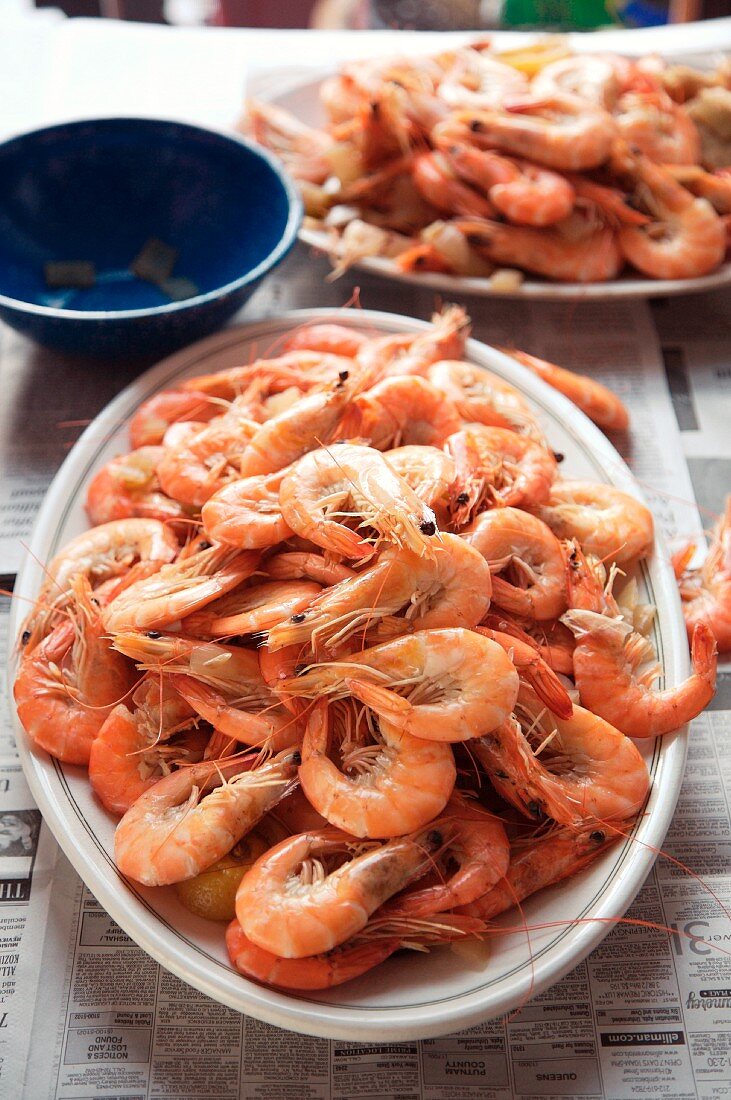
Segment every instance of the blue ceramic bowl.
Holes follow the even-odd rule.
[[[117,358],[147,357],[167,353],[217,328],[245,302],[266,273],[284,258],[295,240],[302,216],[301,202],[291,181],[267,153],[240,138],[177,122],[137,118],[108,118],[60,124],[15,137],[0,145],[0,317],[10,325],[43,344],[70,352]],[[134,276],[129,265],[152,238],[175,250],[174,278],[188,280],[191,297],[175,301],[155,283]],[[47,262],[86,261],[95,264],[95,284],[86,288],[52,287],[47,283]]]

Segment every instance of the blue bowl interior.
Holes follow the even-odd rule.
[[[244,277],[272,252],[282,238],[290,213],[290,197],[273,166],[241,142],[182,124],[140,119],[111,119],[66,124],[18,137],[0,146],[0,295],[39,305],[87,311],[143,309],[169,304],[170,298],[154,285],[139,279],[128,270],[131,262],[150,238],[158,238],[179,252],[172,274],[191,280],[203,295]],[[97,284],[89,289],[51,289],[46,284],[42,267],[47,261],[92,261],[97,269]]]

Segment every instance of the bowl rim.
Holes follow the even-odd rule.
[[[284,190],[288,204],[288,214],[281,237],[273,249],[253,268],[244,275],[203,294],[157,306],[118,310],[83,310],[42,305],[0,293],[0,308],[8,308],[43,317],[64,320],[100,322],[153,317],[184,312],[194,307],[219,300],[256,281],[285,257],[295,243],[304,215],[303,202],[294,182],[275,157],[262,147],[235,132],[201,125],[173,118],[126,115],[110,115],[70,120],[17,133],[0,142],[0,152],[16,143],[57,131],[72,130],[87,126],[133,123],[154,128],[162,126],[191,131],[243,147],[266,164],[279,181]]]

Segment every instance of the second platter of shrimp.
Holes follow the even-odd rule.
[[[564,484],[600,482],[637,497],[635,482],[609,442],[570,403],[514,360],[466,337],[466,318],[442,313],[435,326],[382,312],[309,310],[220,334],[178,354],[141,377],[97,418],[69,457],[48,495],[16,591],[14,625],[39,657],[26,671],[17,703],[36,739],[42,726],[32,689],[51,661],[62,679],[76,620],[114,633],[116,654],[133,654],[136,665],[166,670],[181,690],[173,700],[157,678],[119,686],[111,662],[108,696],[94,700],[100,711],[125,696],[114,715],[123,742],[165,761],[155,736],[164,728],[188,770],[172,783],[115,794],[113,814],[99,802],[111,764],[93,758],[88,771],[101,776],[97,798],[80,766],[55,761],[17,729],[24,770],[49,827],[94,894],[125,931],[168,969],[220,1002],[280,1026],[335,1038],[404,1039],[448,1033],[514,1008],[558,979],[593,948],[634,897],[660,847],[680,788],[686,741],[683,731],[656,739],[658,724],[669,730],[703,697],[708,653],[697,652],[697,682],[689,679],[687,643],[672,572],[649,527],[642,533],[643,508],[627,514],[634,543],[613,517],[608,530],[592,531],[592,550],[634,556],[639,624],[645,602],[658,610],[650,635],[669,696],[648,701],[636,687],[634,741],[624,738],[620,762],[608,720],[566,703],[560,668],[573,643],[569,627],[548,628],[566,609],[554,565],[555,545],[566,539],[556,520],[556,451]],[[243,484],[243,503],[261,505],[261,524],[247,527],[245,548],[190,547],[187,563],[171,565],[172,543],[151,540],[154,520],[133,518],[113,546],[89,530],[85,507],[92,478],[129,449],[128,424],[142,449],[159,445],[146,435],[170,402],[155,395],[171,390],[208,441],[219,408],[231,410],[226,377],[211,375],[290,351],[305,356],[314,325],[331,345],[307,400],[318,442],[344,422],[351,442],[324,448],[322,460],[295,433],[246,451],[244,481],[228,477],[226,463],[204,464],[219,502]],[[244,881],[252,896],[281,913],[282,922],[232,924],[225,946],[220,928],[181,905],[172,880],[196,872],[183,849],[199,827],[193,813],[185,815],[162,859],[139,820],[199,793],[217,807],[230,791],[240,828],[289,790],[298,771],[308,802],[286,799],[288,820],[251,846],[258,875]],[[273,844],[280,866],[306,864],[316,876],[347,862],[381,882],[354,924],[332,912],[317,939],[294,921],[262,851]],[[393,801],[356,821],[347,797],[328,778],[321,747],[328,726],[354,735],[352,767],[374,768],[367,740],[358,749],[358,729],[365,720],[398,767],[421,775],[418,800]],[[238,693],[259,700],[257,722],[244,722],[252,745],[273,737],[265,770],[249,768],[250,759],[201,770],[202,732],[184,730],[195,707],[220,719],[218,753],[241,731],[242,717],[226,687],[226,669],[235,669]],[[479,512],[479,489],[469,477],[452,502],[467,537],[440,531],[445,490],[481,446],[501,455],[514,474],[491,482],[497,508]],[[494,770],[501,797],[527,824],[512,837],[450,793],[475,769],[490,768],[497,754],[506,766]],[[577,550],[571,566],[578,649],[593,655],[603,590]],[[84,576],[67,587],[69,553],[81,573],[96,568],[93,584],[117,585],[121,561],[143,560],[131,584],[106,609],[90,601]],[[405,945],[429,947],[472,935],[487,922],[492,930],[478,959],[448,949],[393,954],[372,976],[365,967]],[[592,866],[505,914],[504,890],[525,898],[524,876],[575,871]],[[523,579],[503,565],[505,528],[517,511],[526,516],[516,537]],[[276,382],[260,368],[261,397],[286,413],[289,359]],[[625,771],[611,777],[600,760],[579,763],[589,736],[602,739]],[[474,686],[489,665],[491,737],[474,752],[484,704]],[[190,613],[190,588],[213,573],[217,601]],[[387,506],[390,481],[407,471],[413,487],[396,516]],[[520,745],[545,741],[542,766],[520,775]],[[393,356],[424,374],[408,391],[386,370]],[[201,504],[182,504],[168,522],[179,543]],[[338,585],[355,584],[354,569],[368,609],[338,604]],[[328,493],[351,518],[312,526]],[[438,463],[423,461],[435,420],[446,441]],[[312,627],[318,660],[302,669],[296,655]],[[195,642],[157,622],[194,616]],[[359,395],[355,365],[359,350],[361,367],[385,375]],[[433,862],[445,873],[453,849],[459,873],[410,882]],[[262,630],[272,638],[269,665],[252,666]],[[261,599],[240,601],[235,594],[257,571]],[[454,578],[468,578],[485,600],[462,600]],[[466,428],[492,400],[499,423]],[[436,661],[445,674],[427,690],[416,681]],[[114,841],[115,828],[128,796],[138,808]],[[293,710],[307,713],[305,741],[292,736]],[[319,974],[289,957],[315,950]],[[176,428],[180,453],[196,458],[189,436]],[[192,493],[202,491],[194,466],[182,466]],[[542,800],[557,824],[548,834],[540,826]],[[528,608],[537,638],[518,636]],[[311,837],[302,849],[287,848],[289,832]],[[555,775],[555,744],[559,735],[567,755]],[[349,937],[347,949],[328,951],[331,935]],[[156,577],[178,579],[166,589],[164,610]],[[277,689],[277,705],[261,705],[269,684]],[[249,441],[261,427],[245,419],[242,437]],[[223,506],[205,522],[233,522]],[[81,759],[86,751],[80,726],[72,729]],[[608,848],[617,821],[633,821]],[[506,417],[520,427],[518,443],[504,426]],[[329,376],[334,397],[317,403]],[[402,428],[406,405],[417,437]],[[454,395],[434,403],[437,384]],[[206,391],[182,388],[194,375]],[[362,442],[378,431],[380,451]],[[390,690],[411,683],[408,700]],[[380,532],[381,549],[373,555],[372,531]],[[346,985],[313,991],[344,976]],[[55,630],[46,615],[67,616]],[[535,496],[534,516],[521,510]],[[543,652],[559,672],[544,669]],[[546,720],[545,696],[556,718]],[[134,464],[128,482],[140,485]]]

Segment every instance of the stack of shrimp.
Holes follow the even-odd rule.
[[[511,385],[463,359],[469,320],[459,307],[448,307],[421,333],[384,335],[344,326],[315,324],[293,331],[278,356],[187,381],[146,401],[130,422],[133,450],[98,472],[88,487],[87,511],[95,526],[70,542],[48,565],[41,593],[23,627],[21,664],[15,687],[18,714],[32,742],[64,762],[86,767],[94,793],[118,817],[114,854],[121,873],[148,886],[177,884],[204,915],[229,918],[226,940],[232,964],[245,976],[287,989],[320,989],[354,978],[395,952],[483,934],[492,919],[540,889],[582,869],[630,826],[646,800],[650,777],[634,740],[673,731],[704,709],[714,691],[715,644],[705,621],[692,628],[693,674],[676,689],[652,691],[656,660],[647,635],[652,617],[630,584],[615,596],[613,580],[652,550],[653,522],[645,506],[610,486],[565,479],[531,407]],[[621,405],[607,390],[577,378],[573,395],[608,426],[627,422]],[[225,905],[204,900],[234,878],[234,893]]]
[[[301,186],[311,227],[327,231],[337,273],[366,256],[386,257],[402,272],[434,272],[491,279],[495,288],[513,289],[526,272],[552,280],[586,283],[613,280],[627,264],[653,279],[695,278],[716,270],[724,260],[731,207],[731,144],[731,74],[726,64],[706,74],[651,58],[632,60],[611,54],[574,54],[554,44],[499,54],[481,42],[428,57],[400,57],[350,63],[321,85],[321,99],[329,124],[321,130],[309,128],[281,108],[251,100],[239,128],[279,155]]]

